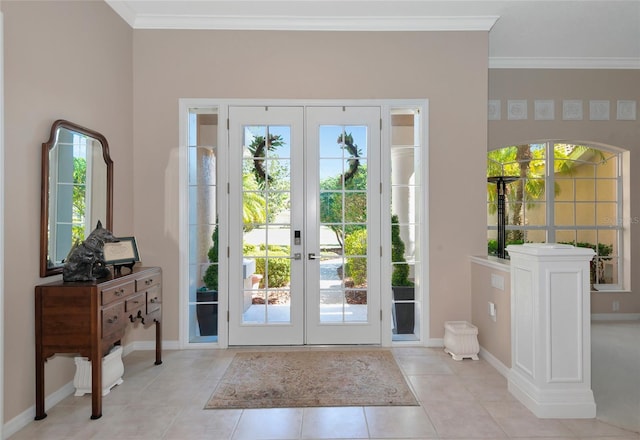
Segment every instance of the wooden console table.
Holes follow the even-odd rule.
[[[45,396],[44,391],[45,361],[57,353],[77,354],[85,356],[91,361],[92,375],[92,410],[91,419],[99,419],[102,414],[102,357],[124,336],[127,325],[140,321],[145,327],[155,322],[156,334],[156,365],[161,364],[161,330],[162,270],[157,267],[140,267],[133,270],[130,274],[110,276],[93,282],[65,282],[61,281],[35,286],[35,297],[36,421],[46,417],[44,405]]]

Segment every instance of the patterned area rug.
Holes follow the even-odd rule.
[[[418,405],[390,351],[381,350],[319,351],[300,350],[284,352],[249,352],[236,354],[204,409],[230,409],[349,406],[414,406]]]

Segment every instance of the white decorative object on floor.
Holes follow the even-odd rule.
[[[591,386],[590,262],[596,253],[591,249],[551,243],[528,243],[523,245],[509,245],[507,249],[511,258],[512,366],[508,379],[508,390],[539,418],[595,418],[596,408]]]
[[[454,360],[461,360],[464,358],[470,358],[478,361],[479,345],[477,337],[478,331],[477,327],[465,321],[445,321],[444,350],[445,352],[451,355]]]
[[[122,346],[116,346],[103,358],[102,365],[102,396],[106,396],[110,391],[112,387],[123,383],[122,376],[124,372],[124,366],[122,360]],[[91,362],[85,357],[75,357],[76,371],[73,382],[76,389],[75,396],[82,396],[87,393],[91,393],[92,389],[92,369]]]

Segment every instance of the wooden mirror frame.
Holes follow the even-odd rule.
[[[42,144],[41,205],[40,252],[40,277],[46,277],[62,273],[63,265],[51,266],[48,265],[49,248],[49,220],[50,184],[49,180],[50,172],[50,151],[57,145],[57,134],[60,129],[66,129],[97,140],[102,145],[102,158],[106,165],[106,217],[103,226],[107,229],[112,230],[113,216],[113,162],[110,157],[108,143],[105,137],[101,134],[95,131],[65,120],[60,119],[55,121],[52,125],[48,141]]]

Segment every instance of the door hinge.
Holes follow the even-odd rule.
[[[228,181],[226,185],[227,194],[230,194],[230,184]]]
[[[380,182],[379,187],[379,193],[382,194],[383,190],[383,186],[382,182]]]
[[[384,256],[383,255],[383,249],[381,245],[380,247],[380,257]]]
[[[380,131],[382,131],[382,127],[383,123],[382,122],[382,118],[380,118]]]
[[[230,122],[228,117],[226,121],[227,130],[231,129],[230,128]]]
[[[384,320],[383,319],[383,312],[381,308],[380,310],[380,321]]]
[[[230,313],[228,310],[226,314],[227,316],[227,322],[229,322],[230,318]]]
[[[227,247],[227,257],[230,257],[230,247]]]

